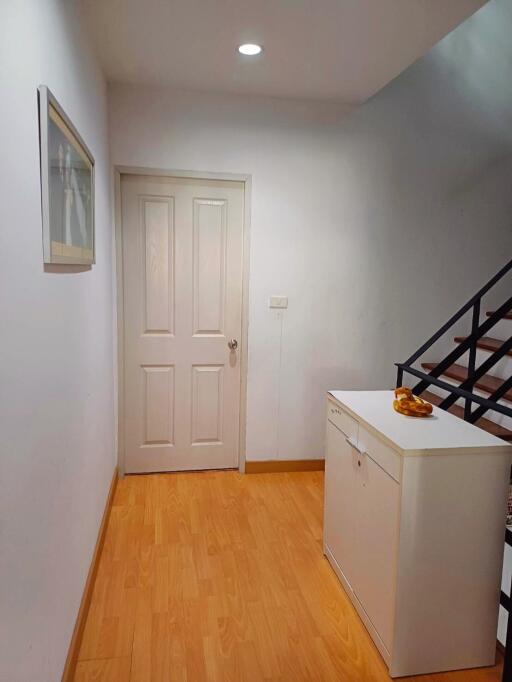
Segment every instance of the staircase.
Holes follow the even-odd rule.
[[[500,438],[512,443],[512,296],[495,310],[482,312],[484,296],[494,293],[494,289],[512,269],[512,259],[444,325],[404,363],[397,363],[397,386],[402,385],[406,374],[419,379],[412,389],[414,393],[474,424]],[[466,315],[470,315],[466,336],[454,335],[453,340],[455,345],[442,360],[434,362],[424,359],[426,355],[455,328],[460,329]]]
[[[512,444],[512,296],[493,310],[486,310],[485,297],[496,299],[497,287],[506,283],[505,276],[512,272],[512,259],[444,325],[404,363],[397,363],[397,386],[404,385],[404,376],[407,375],[418,380],[412,387],[413,393],[500,438]],[[506,656],[506,679],[512,680],[512,602],[510,595],[512,568],[512,526],[504,526],[505,552],[498,634],[499,641],[504,645],[507,637],[507,619],[509,626],[509,639]],[[434,361],[426,356],[434,354],[439,346],[451,339],[450,349],[443,359]],[[461,327],[466,326],[466,334],[460,335]]]
[[[512,443],[512,430],[501,425],[506,419],[497,415],[488,419],[483,417],[476,421],[475,425],[497,437]],[[497,391],[503,383],[506,377],[487,373],[475,380],[473,390],[482,396],[489,397]],[[443,371],[442,376],[445,380],[458,386],[469,379],[468,367],[460,364],[455,363]],[[486,352],[494,352],[503,344],[503,340],[491,338],[484,338],[476,344],[478,350]],[[425,390],[422,394],[423,398],[436,405],[442,405],[442,397],[439,392]],[[456,403],[447,409],[448,411],[464,419],[464,407]],[[512,390],[508,390],[502,397],[503,404],[512,406]],[[428,372],[435,369],[437,363],[421,363],[422,368]],[[509,363],[508,374],[512,374],[512,353],[509,353],[511,359]],[[507,332],[509,337],[512,336],[512,318],[510,318],[510,328]],[[454,341],[458,344],[462,341],[461,337],[455,337]]]

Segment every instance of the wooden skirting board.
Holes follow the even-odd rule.
[[[98,534],[97,540],[82,597],[69,648],[65,666],[62,678],[62,682],[73,682],[75,673],[80,646],[92,597],[95,580],[97,573],[102,549],[104,544],[109,517],[116,488],[118,479],[118,470],[116,466],[114,471],[104,512]]]
[[[246,474],[261,473],[300,472],[301,471],[323,471],[325,467],[325,459],[309,459],[307,460],[277,460],[255,461],[246,461],[245,466],[245,470]]]

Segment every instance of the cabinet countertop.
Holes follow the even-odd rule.
[[[329,397],[334,398],[351,416],[365,423],[371,430],[384,437],[393,448],[403,455],[442,454],[467,453],[485,450],[494,453],[512,452],[512,445],[453,415],[435,406],[432,415],[427,418],[408,417],[398,413],[393,408],[394,391],[355,391],[333,390],[328,393]]]

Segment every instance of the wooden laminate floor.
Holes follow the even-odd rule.
[[[323,555],[322,542],[323,473],[240,475],[232,471],[134,476],[119,481],[76,671],[76,682],[303,682],[377,682],[389,680],[384,663]],[[412,678],[418,682],[499,682],[502,673],[500,667]]]

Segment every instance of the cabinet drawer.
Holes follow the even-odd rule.
[[[327,415],[329,420],[348,437],[357,440],[358,422],[348,414],[336,403],[328,399],[327,410]]]
[[[387,473],[397,482],[401,482],[401,457],[397,452],[380,440],[362,425],[359,425],[358,445],[361,451],[366,453]]]

